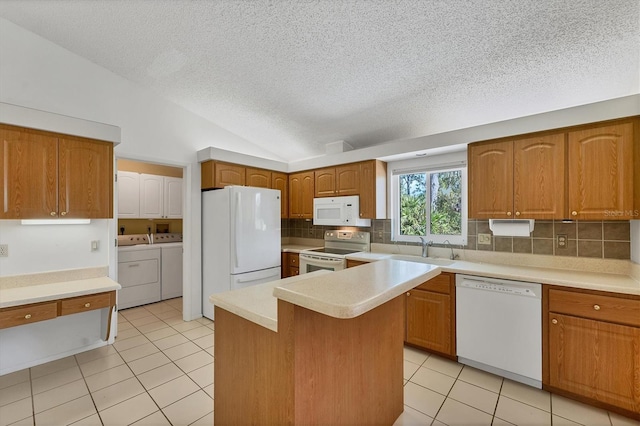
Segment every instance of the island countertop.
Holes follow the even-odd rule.
[[[440,274],[441,268],[434,265],[396,260],[385,259],[355,268],[351,268],[333,273],[329,276],[313,276],[274,288],[273,295],[277,298],[322,314],[337,318],[345,319],[357,317],[383,304],[426,281]]]
[[[336,318],[353,318],[379,306],[424,282],[440,274],[439,266],[396,260],[384,260],[359,267],[333,272],[323,270],[270,282],[232,291],[210,295],[209,301],[217,306],[273,331],[277,331],[277,299],[281,299],[296,305]]]
[[[209,297],[209,301],[215,305],[252,322],[258,324],[277,333],[277,300],[273,295],[273,291],[275,287],[318,276],[322,276],[333,273],[327,270],[320,270],[311,273],[295,276],[222,293],[213,294]]]

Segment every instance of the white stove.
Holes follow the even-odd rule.
[[[334,271],[343,270],[346,266],[346,256],[354,253],[370,251],[370,233],[366,232],[352,231],[333,230],[331,231],[326,231],[324,237],[325,242],[324,247],[320,249],[304,250],[300,252],[300,274],[311,272],[322,269]]]

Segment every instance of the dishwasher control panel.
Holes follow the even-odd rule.
[[[456,284],[457,287],[463,287],[471,289],[501,293],[506,294],[540,298],[541,294],[541,285],[537,283],[520,282],[494,279],[487,279],[476,277],[463,276],[465,277],[458,277]]]

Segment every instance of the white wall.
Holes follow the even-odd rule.
[[[9,244],[9,257],[0,259],[0,276],[8,276],[57,270],[107,266],[110,260],[109,251],[109,232],[110,220],[105,219],[95,220],[86,225],[21,225],[20,220],[0,220],[0,244]],[[91,240],[99,240],[99,250],[91,252]]]
[[[185,200],[184,242],[189,248],[185,269],[186,284],[192,290],[185,293],[185,304],[190,307],[184,311],[185,318],[197,317],[200,304],[199,170],[196,151],[210,146],[278,160],[273,154],[130,82],[0,17],[0,102],[7,103],[121,127],[121,143],[114,149],[117,157],[149,161],[164,164],[187,166],[185,178],[190,182]],[[41,246],[31,239],[33,231],[20,226],[3,224],[0,239],[4,239],[5,226],[8,231],[10,257],[0,262],[1,274],[35,272],[45,268],[38,265],[41,259],[46,259],[47,268],[59,270],[81,264],[92,266],[98,257],[76,256],[84,250],[84,240],[108,238],[108,230],[98,237],[88,228],[75,228],[75,236],[69,236],[69,246],[59,247],[52,243]],[[51,235],[48,229],[40,228],[43,235]],[[18,258],[14,248],[20,252],[26,259]],[[189,224],[193,219],[199,222]]]

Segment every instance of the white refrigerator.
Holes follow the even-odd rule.
[[[214,309],[208,298],[211,294],[223,292],[280,279],[281,245],[280,190],[238,186],[228,186],[222,189],[202,192],[202,248],[203,316],[214,320]]]

